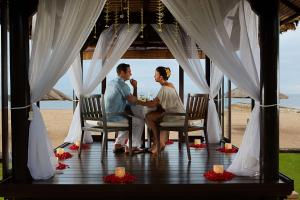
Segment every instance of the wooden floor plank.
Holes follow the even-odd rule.
[[[163,152],[159,161],[153,155],[146,153],[131,156],[123,154],[113,154],[113,143],[109,142],[108,149],[102,164],[100,160],[101,150],[100,143],[96,142],[91,144],[89,149],[83,150],[81,158],[78,158],[77,151],[70,151],[67,146],[64,151],[69,151],[74,157],[63,162],[70,167],[57,173],[53,178],[41,181],[33,181],[28,184],[20,184],[10,183],[0,185],[0,192],[9,197],[32,197],[35,199],[71,199],[82,198],[92,199],[96,196],[106,199],[138,199],[146,197],[151,200],[154,197],[165,197],[165,199],[173,199],[176,197],[188,198],[209,199],[230,197],[230,199],[248,199],[264,199],[265,196],[275,196],[288,194],[292,189],[292,184],[284,181],[279,181],[275,183],[263,183],[259,176],[253,177],[236,177],[230,181],[222,182],[214,182],[206,180],[203,174],[207,171],[212,169],[214,164],[223,164],[225,169],[230,165],[236,154],[226,154],[215,151],[220,145],[209,145],[210,151],[209,155],[205,149],[191,149],[192,162],[188,161],[185,145],[183,145],[181,150],[178,149],[178,144],[176,143],[167,146]],[[114,172],[114,168],[122,165],[126,170],[137,178],[135,183],[117,185],[104,183],[103,177]]]

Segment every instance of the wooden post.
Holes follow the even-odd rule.
[[[30,4],[30,2],[26,2],[15,0],[9,1],[10,31],[10,57],[11,99],[11,107],[23,107],[31,104],[30,99],[30,90],[28,80],[29,56],[29,33],[28,12],[26,3]],[[12,153],[13,175],[14,182],[26,182],[30,177],[29,171],[27,167],[28,153],[28,148],[29,126],[30,122],[28,119],[28,114],[30,110],[30,107],[22,109],[12,109],[11,112],[12,144]]]
[[[279,115],[277,103],[278,91],[278,67],[279,45],[279,0],[275,0],[271,2],[261,1],[257,1],[254,6],[259,16],[259,33],[260,55],[261,60],[260,83],[261,104],[263,105],[261,108],[261,134],[260,155],[261,173],[262,177],[265,182],[276,182],[279,178]],[[268,105],[274,105],[276,106],[264,107]]]
[[[221,122],[222,124],[222,119],[221,121],[222,115],[222,99],[221,101],[222,95],[222,85],[219,91],[217,105],[218,103],[217,109],[219,116],[220,123],[222,126]]]
[[[224,75],[222,79],[221,94],[221,119],[222,135],[223,137],[221,138],[224,138],[224,116],[225,118],[224,113]]]
[[[228,78],[228,137],[229,141],[227,141],[231,143],[231,82]]]
[[[184,102],[184,71],[180,65],[179,66],[179,97],[181,98],[182,102],[183,104]],[[180,150],[181,148],[181,143],[183,140],[183,132],[179,132],[178,139],[178,146]]]
[[[2,142],[2,155],[3,175],[3,179],[4,179],[8,178],[10,174],[9,171],[9,144],[8,123],[8,79],[7,74],[8,72],[7,67],[8,69],[7,39],[8,16],[8,2],[7,0],[3,0],[1,3],[1,92],[2,100],[1,98],[2,108]]]
[[[211,63],[209,57],[205,56],[205,70],[206,74],[205,72],[206,78],[206,80],[209,87],[210,87],[210,71]]]
[[[179,66],[179,96],[181,99],[184,104],[184,71],[180,65]]]
[[[101,85],[101,94],[105,94],[106,88],[106,86],[107,78],[105,77],[102,82]]]
[[[255,105],[255,100],[251,98],[251,111],[252,111]]]

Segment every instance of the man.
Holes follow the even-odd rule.
[[[106,112],[110,113],[113,112],[124,112],[128,102],[130,104],[136,104],[138,100],[137,99],[137,81],[129,78],[132,76],[131,72],[130,65],[124,63],[120,63],[117,67],[116,71],[118,76],[110,82],[107,86],[106,91],[104,96],[105,98],[105,104]],[[141,144],[141,138],[145,124],[144,119],[133,117],[132,120],[132,129],[133,142],[132,140],[133,153],[139,153],[144,151],[140,148]],[[126,142],[128,138],[128,131],[119,131],[118,136],[116,139],[114,151],[115,153],[124,152],[124,147]],[[127,119],[123,116],[109,116],[107,120],[111,122],[127,122]],[[131,94],[129,86],[124,82],[129,80],[133,88],[133,94]],[[125,150],[129,151],[128,150],[127,145]]]

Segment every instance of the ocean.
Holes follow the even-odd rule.
[[[155,97],[158,91],[159,91],[160,85],[154,81],[154,74],[156,66],[166,66],[170,67],[171,71],[171,78],[168,80],[174,84],[178,92],[179,84],[179,73],[178,64],[176,60],[164,59],[153,60],[147,59],[140,60],[134,59],[128,59],[119,61],[116,66],[120,63],[123,62],[130,64],[132,72],[132,78],[138,80],[138,93],[139,95]],[[41,101],[41,109],[73,109],[73,102],[67,101]],[[72,97],[73,93],[72,87],[70,82],[68,73],[66,73],[58,82],[55,86],[55,88],[63,92],[68,96]],[[286,99],[280,100],[280,105],[287,107],[296,108],[300,108],[300,94],[286,94],[290,98]],[[185,74],[184,80],[184,84],[185,100],[189,92],[190,93],[204,93],[200,89],[196,87],[187,75]],[[116,68],[115,66],[107,76],[108,85],[110,80],[116,77]],[[250,99],[237,99],[232,99],[232,104],[241,103],[251,103]],[[84,61],[84,68],[83,66],[84,77],[89,65],[89,61]],[[100,93],[101,89],[100,85],[95,89],[94,93]],[[225,81],[225,94],[227,91],[227,81]],[[227,103],[225,98],[225,108]],[[236,87],[233,84],[232,88]],[[204,65],[204,59],[203,61],[203,67]]]
[[[73,107],[73,102],[69,101],[43,101],[39,104],[41,105],[41,109],[72,109]],[[288,97],[290,98],[286,99],[280,100],[280,104],[281,106],[293,108],[300,109],[300,95],[298,94],[289,94]],[[249,104],[251,103],[250,99],[234,98],[232,100],[232,104],[248,103]],[[227,104],[227,101],[225,98],[225,108]],[[187,94],[184,95],[187,96]]]

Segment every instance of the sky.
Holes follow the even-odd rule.
[[[280,57],[279,55],[280,61],[280,88],[282,92],[289,94],[300,94],[300,27],[299,24],[296,31],[290,31],[280,34]]]

